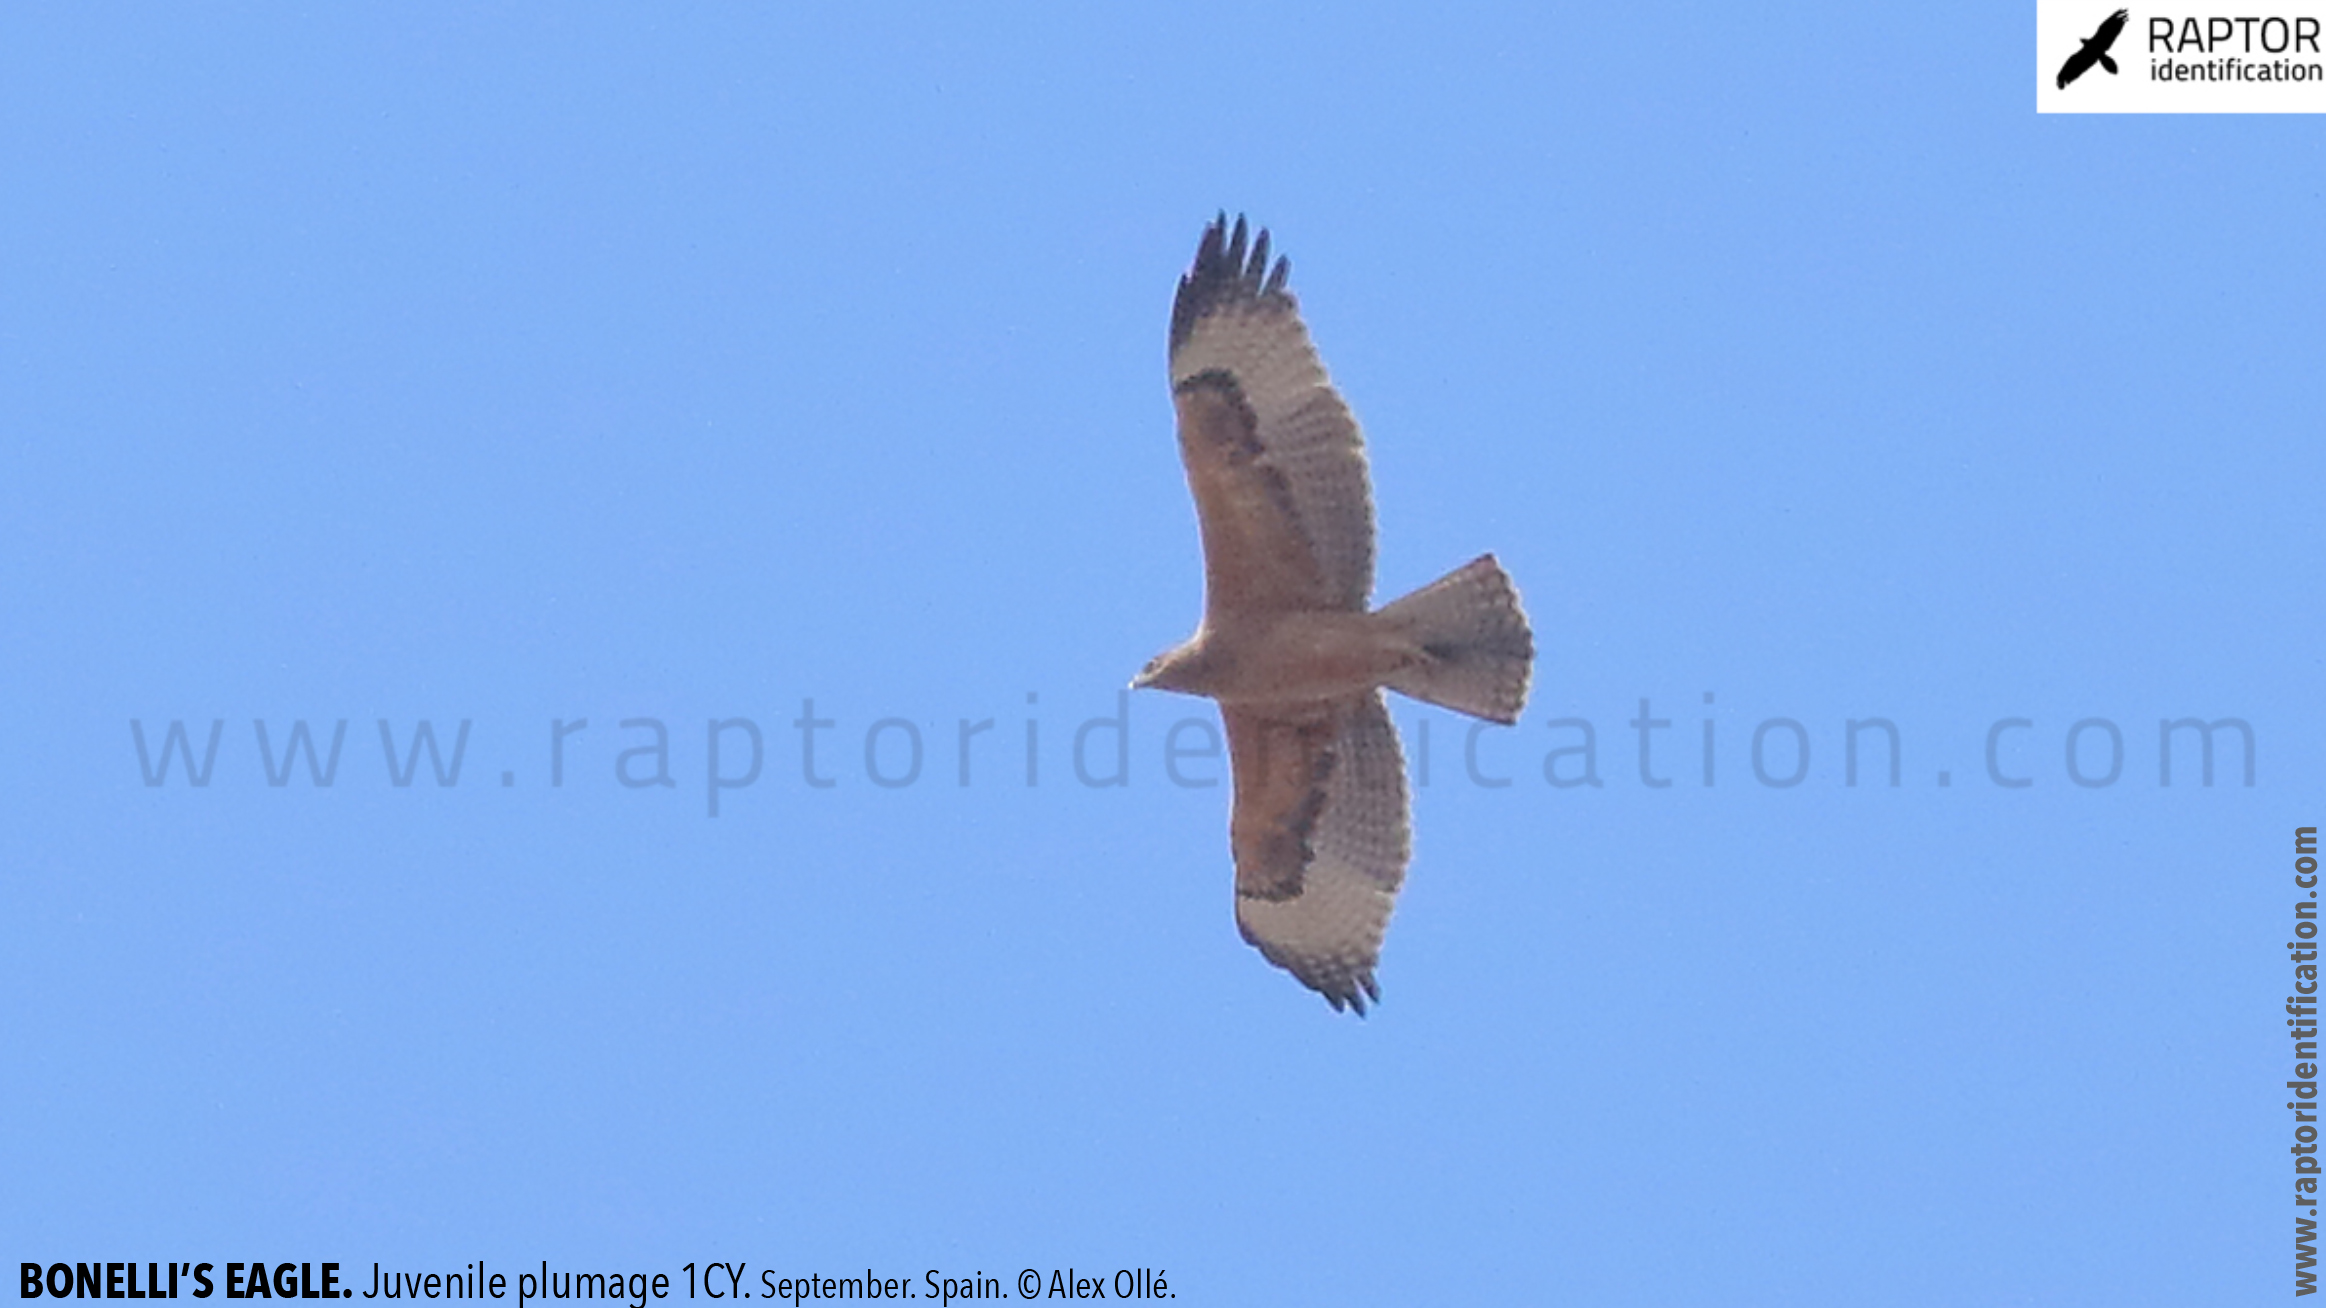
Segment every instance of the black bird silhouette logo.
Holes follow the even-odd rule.
[[[2118,66],[2108,53],[2128,21],[2128,10],[2120,9],[2110,15],[2065,63],[2057,75],[2057,86],[2063,90],[2097,63],[2112,75],[2118,72]]]

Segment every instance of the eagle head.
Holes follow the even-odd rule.
[[[1131,682],[1129,687],[1133,690],[1150,688],[1202,695],[1203,675],[1208,665],[1199,637],[1151,658]]]

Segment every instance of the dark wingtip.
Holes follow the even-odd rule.
[[[1226,225],[1224,209],[1206,229],[1200,241],[1195,261],[1195,268],[1200,269],[1219,261],[1223,250]]]
[[[1368,1003],[1378,1005],[1380,1001],[1380,990],[1373,976],[1369,972],[1352,977],[1343,976],[1333,989],[1324,988],[1329,982],[1321,983],[1303,976],[1304,982],[1310,985],[1336,1012],[1351,1011],[1361,1019],[1369,1015]]]
[[[1173,311],[1170,346],[1175,352],[1203,317],[1229,307],[1272,300],[1288,304],[1289,260],[1279,256],[1270,267],[1271,237],[1267,228],[1259,229],[1255,235],[1245,216],[1238,214],[1231,229],[1223,209],[1203,232],[1193,265],[1180,280]]]

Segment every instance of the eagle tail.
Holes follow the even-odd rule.
[[[2099,57],[2100,64],[2109,74],[2116,74],[2119,70],[2116,62],[2109,54],[2103,53]]]
[[[1532,634],[1512,581],[1492,555],[1485,555],[1383,608],[1377,616],[1420,653],[1419,657],[1388,680],[1388,686],[1406,695],[1462,713],[1506,724],[1515,722],[1525,703],[1533,656]]]

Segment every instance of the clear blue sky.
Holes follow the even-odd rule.
[[[172,13],[12,8],[0,27],[0,1141],[0,1260],[295,1258],[446,1270],[478,1258],[676,1272],[688,1260],[906,1275],[1162,1266],[1182,1302],[2258,1303],[2291,1285],[2287,994],[2291,827],[2326,816],[2319,524],[2326,400],[2326,160],[2316,119],[2042,119],[2031,112],[2027,8],[1067,7],[987,13],[756,6]],[[1173,784],[1164,733],[1211,706],[1144,692],[1130,702],[1126,786],[1113,775],[1117,691],[1196,620],[1201,571],[1162,372],[1167,306],[1204,221],[1223,206],[1273,228],[1318,343],[1372,443],[1385,598],[1491,548],[1521,583],[1541,649],[1526,721],[1467,742],[1465,723],[1398,700],[1410,753],[1427,723],[1432,767],[1372,1018],[1338,1017],[1236,938],[1222,788]],[[379,721],[468,735],[457,785],[391,781]],[[253,721],[278,750],[297,719],[346,736],[334,784],[269,784]],[[170,721],[221,734],[208,785],[146,784],[131,723],[157,754]],[[2251,724],[2255,784],[2227,727],[2206,788],[2189,731],[2160,786],[2159,722],[2193,716]],[[760,775],[710,798],[711,722],[758,730]],[[1545,755],[1579,741],[1590,723],[1600,786],[1549,785]],[[672,786],[620,784],[618,755],[651,743],[662,724]],[[724,775],[747,775],[751,730],[719,732]],[[551,785],[552,724],[585,719]]]

